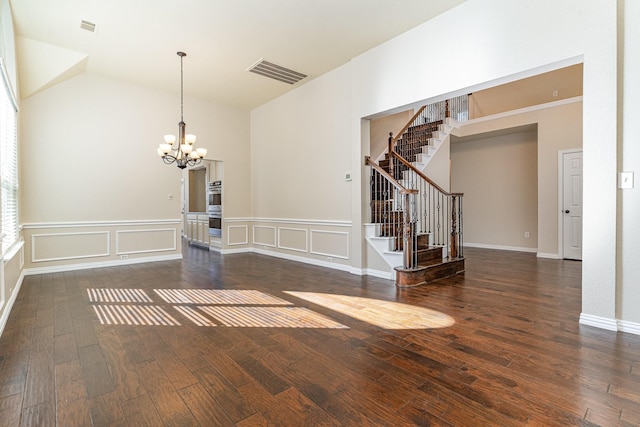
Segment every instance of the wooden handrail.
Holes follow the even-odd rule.
[[[397,133],[395,137],[390,141],[389,148],[389,152],[394,151],[395,151],[395,148],[397,141],[414,122],[419,115],[426,109],[426,105],[420,108],[414,115],[406,124],[402,129],[401,131]]]
[[[391,155],[397,158],[402,163],[413,171],[419,176],[442,193],[447,196],[463,196],[465,193],[454,193],[448,192],[443,189],[433,181],[416,168],[409,162],[405,159],[398,153],[395,150],[391,152]]]
[[[416,189],[408,189],[403,186],[399,183],[388,173],[376,163],[371,161],[370,156],[365,156],[365,165],[371,166],[373,168],[379,173],[386,178],[386,180],[392,184],[396,189],[400,191],[401,194],[417,194],[419,191]]]

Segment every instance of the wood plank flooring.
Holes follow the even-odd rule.
[[[398,289],[389,281],[346,273],[255,254],[222,255],[186,246],[184,260],[88,270],[26,277],[0,341],[0,426],[369,426],[640,426],[640,337],[580,325],[580,262],[538,259],[532,254],[466,248],[466,273],[422,287]],[[296,298],[296,293],[319,293],[409,304],[455,320],[419,329],[389,329],[367,322],[367,317],[345,315],[345,304],[336,312],[324,298]],[[150,323],[162,320],[163,313],[144,314],[133,307],[157,306],[181,324],[169,327]],[[388,312],[374,311],[359,299],[350,299],[353,309],[387,317],[397,306],[382,304]],[[95,290],[117,289],[111,302],[91,294]],[[99,318],[100,306],[109,306],[102,312],[122,316]],[[143,299],[126,302],[133,289]],[[268,326],[249,326],[257,317]],[[242,326],[230,326],[233,315]],[[129,316],[140,324],[125,324]]]

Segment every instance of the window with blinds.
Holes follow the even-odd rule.
[[[17,161],[17,108],[9,84],[4,64],[0,61],[2,84],[0,88],[0,171],[1,215],[2,251],[3,253],[18,240],[18,215],[17,208],[18,186]]]

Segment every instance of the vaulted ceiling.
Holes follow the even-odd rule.
[[[23,99],[80,73],[89,72],[134,83],[178,92],[181,60],[175,53],[182,50],[188,54],[184,59],[185,94],[245,109],[254,108],[347,62],[352,58],[460,4],[466,0],[136,0],[10,0],[17,39],[20,95]],[[261,58],[309,76],[292,85],[246,71]],[[82,20],[95,25],[94,32],[81,28]]]

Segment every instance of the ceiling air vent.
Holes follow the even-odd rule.
[[[95,30],[96,24],[93,23],[88,21],[82,20],[81,23],[80,28],[84,30],[86,30],[90,32],[95,32]]]
[[[307,75],[297,72],[262,59],[261,59],[246,71],[248,71],[267,77],[289,84],[294,84],[307,77]]]

